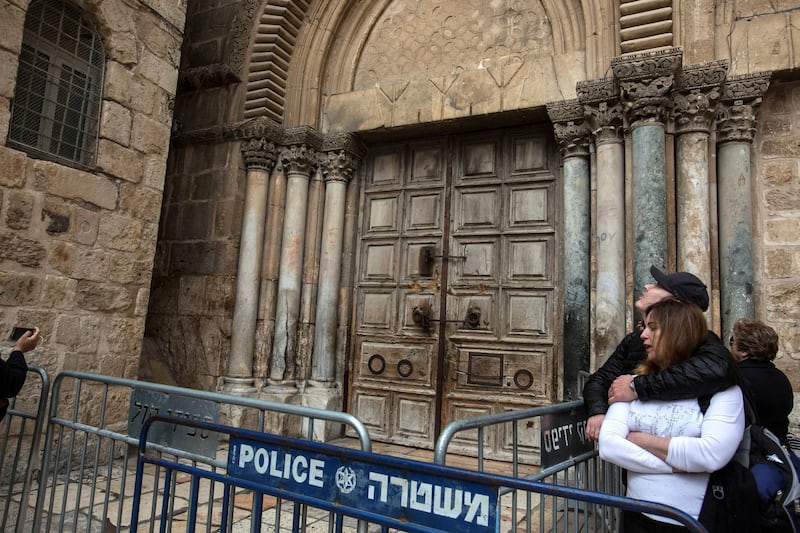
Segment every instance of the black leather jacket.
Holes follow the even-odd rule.
[[[729,351],[724,347],[716,334],[710,331],[706,339],[691,358],[680,364],[659,372],[635,377],[634,383],[638,397],[642,400],[671,400],[691,398],[713,394],[739,383],[739,376],[736,363]],[[608,391],[615,378],[624,374],[632,374],[635,367],[648,356],[640,337],[641,331],[634,331],[627,335],[604,364],[587,379],[583,391],[583,396],[588,416],[607,413],[608,405]]]

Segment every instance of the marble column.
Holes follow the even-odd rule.
[[[645,285],[653,282],[649,266],[668,267],[668,236],[666,154],[666,140],[665,123],[671,107],[670,94],[673,88],[675,78],[681,67],[682,56],[678,48],[663,51],[617,57],[612,60],[612,69],[619,82],[626,117],[631,129],[632,147],[632,237],[634,301],[639,297]]]
[[[590,214],[589,135],[588,125],[584,121],[583,106],[576,100],[547,104],[547,112],[554,125],[555,134],[561,152],[563,164],[564,259],[563,264],[564,308],[564,342],[563,346],[564,360],[564,399],[576,399],[581,391],[581,371],[589,372],[590,327],[591,321],[589,288],[591,279],[590,264],[591,243]]]
[[[754,270],[752,212],[751,150],[756,127],[755,111],[768,87],[771,73],[767,72],[731,77],[725,81],[717,118],[718,130],[718,196],[721,323],[722,338],[727,340],[730,336],[734,322],[741,317],[755,318],[753,294],[754,290]]]
[[[310,376],[316,318],[315,314],[320,270],[320,255],[321,237],[325,197],[325,186],[322,167],[323,153],[318,151],[309,183],[307,210],[305,247],[303,258],[301,298],[298,327],[296,356],[297,372],[296,379],[301,380],[307,380]]]
[[[286,205],[282,236],[278,286],[276,298],[275,330],[269,376],[269,385],[271,389],[282,388],[295,389],[296,368],[295,364],[298,322],[300,310],[303,258],[305,247],[309,181],[320,143],[319,135],[307,126],[286,131],[285,138],[286,147],[280,155],[287,177]]]
[[[253,374],[253,365],[260,277],[266,212],[267,184],[269,174],[276,161],[277,151],[275,144],[266,138],[259,137],[242,140],[242,152],[247,168],[243,218],[239,252],[236,297],[232,320],[231,352],[228,359],[226,374],[223,378],[223,390],[236,393],[255,392],[255,380]]]
[[[279,274],[282,232],[282,226],[284,218],[286,195],[286,177],[282,164],[279,159],[270,177],[267,207],[267,214],[263,257],[261,271],[261,284],[259,314],[259,324],[256,334],[257,342],[254,363],[254,373],[263,383],[267,378],[269,371],[269,361],[272,351],[275,323],[276,296]]]
[[[313,384],[328,387],[335,385],[335,364],[337,333],[339,324],[338,304],[341,284],[347,191],[347,186],[355,171],[358,158],[352,151],[344,148],[326,150],[321,164],[325,178],[325,206],[323,220],[320,272],[316,311],[316,324],[311,378]],[[333,138],[330,143],[348,146],[352,145],[352,137]]]
[[[618,98],[618,92],[611,78],[577,83],[578,98],[584,105],[584,112],[594,138],[596,158],[596,176],[595,241],[596,275],[594,317],[594,352],[590,367],[592,371],[602,365],[626,333],[625,236],[625,169],[622,108]]]
[[[676,270],[693,273],[705,283],[711,292],[712,268],[711,248],[710,179],[710,167],[709,138],[721,92],[721,85],[726,75],[728,67],[727,60],[688,67],[682,71],[680,88],[673,96],[673,115],[676,139]]]

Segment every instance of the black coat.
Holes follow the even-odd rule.
[[[637,377],[635,381],[637,396],[642,400],[672,400],[692,398],[712,394],[739,383],[737,365],[730,353],[722,344],[718,336],[709,330],[706,340],[690,359],[680,364],[659,372]],[[633,331],[626,336],[603,365],[587,379],[583,391],[583,396],[587,409],[588,415],[605,414],[608,408],[608,391],[615,378],[624,374],[632,374],[636,366],[646,358],[647,354],[640,336],[641,331]]]
[[[21,351],[16,350],[12,352],[7,361],[0,360],[0,419],[4,418],[8,405],[6,398],[10,398],[16,396],[21,390],[27,376],[28,368],[24,355]]]
[[[748,358],[741,361],[738,367],[743,383],[750,395],[760,425],[764,426],[777,436],[785,444],[789,423],[788,417],[793,408],[793,388],[787,376],[770,361]]]

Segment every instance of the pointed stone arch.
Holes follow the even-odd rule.
[[[356,91],[356,80],[365,47],[382,21],[401,5],[397,0],[379,0],[371,2],[360,2],[356,0],[335,0],[313,4],[308,12],[306,22],[296,44],[290,67],[285,106],[285,117],[287,124],[311,124],[323,130],[329,129],[331,118],[325,116],[329,104],[335,103],[335,95]],[[576,81],[587,78],[587,70],[594,74],[597,50],[591,52],[591,58],[587,58],[587,31],[596,36],[596,28],[602,25],[596,18],[604,11],[593,10],[587,19],[583,9],[592,3],[579,0],[542,0],[535,5],[525,4],[524,10],[538,9],[546,20],[548,27],[547,41],[552,53],[546,58],[550,65],[546,65],[544,56],[531,75],[541,75],[542,80],[551,83],[549,94],[543,94],[537,105],[554,98],[573,97]],[[520,59],[509,52],[493,72],[485,70],[497,84],[505,83]],[[532,106],[532,101],[517,98],[518,101],[499,106],[476,109],[475,113],[491,112]],[[556,71],[555,62],[566,59],[569,72],[561,79],[549,79],[549,71]],[[360,94],[353,97],[362,103],[374,98],[373,105],[384,105],[385,94]],[[342,126],[342,129],[370,128],[380,126],[357,119]],[[426,117],[420,116],[419,121],[438,120],[437,116]],[[478,57],[475,62],[475,70],[484,69]],[[421,82],[434,86],[436,80]],[[611,58],[613,51],[601,52]],[[425,30],[419,30],[419,36],[425,35]],[[436,73],[439,78],[448,73]],[[518,93],[520,87],[513,87]],[[490,80],[485,82],[489,88]]]

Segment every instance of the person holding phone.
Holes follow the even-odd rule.
[[[16,341],[9,357],[4,361],[0,358],[0,421],[5,417],[9,404],[8,399],[16,396],[22,388],[27,377],[28,367],[24,354],[34,349],[38,343],[40,330],[37,326],[33,328],[16,328],[10,339]]]

